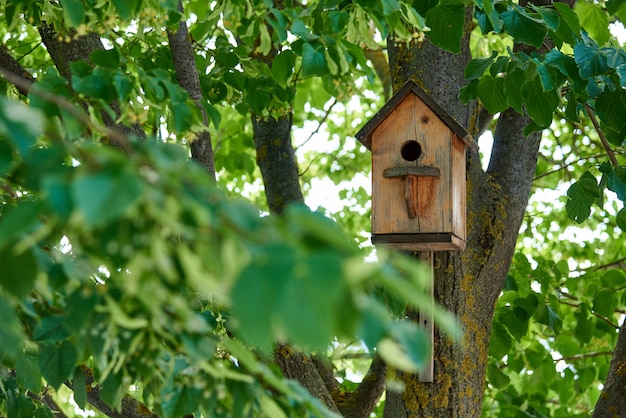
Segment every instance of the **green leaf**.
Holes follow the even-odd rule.
[[[122,19],[130,19],[135,11],[136,11],[140,3],[140,0],[112,0],[112,2],[119,14]]]
[[[504,24],[498,12],[494,7],[492,0],[487,0],[483,2],[484,10],[492,26],[495,33],[500,33],[504,26]]]
[[[238,331],[244,340],[263,349],[268,349],[273,340],[276,306],[282,298],[282,294],[295,266],[295,259],[289,248],[283,246],[269,245],[241,272],[232,293],[233,314],[238,326]]]
[[[122,383],[122,377],[121,372],[117,374],[112,372],[111,372],[102,383],[100,396],[102,400],[107,404],[117,410],[120,410],[122,400],[126,393],[126,389]]]
[[[56,173],[45,176],[42,180],[42,190],[49,206],[62,220],[67,220],[72,212],[73,208],[71,195],[70,180],[69,176],[65,174],[58,174]]]
[[[275,81],[282,86],[286,86],[289,78],[293,74],[294,70],[295,60],[295,54],[290,50],[285,50],[276,56],[272,62],[272,76]]]
[[[595,293],[593,300],[593,310],[601,315],[607,317],[611,317],[615,313],[614,310],[615,306],[614,301],[615,293],[612,289],[602,288]]]
[[[552,121],[553,114],[559,103],[560,99],[557,91],[544,91],[542,83],[537,76],[532,80],[530,80],[525,83],[522,88],[522,95],[524,99],[524,103],[529,116],[530,116],[537,125],[544,127],[549,126]]]
[[[509,385],[510,381],[509,377],[499,368],[497,364],[493,363],[490,363],[487,370],[487,376],[490,384],[498,389],[502,389]]]
[[[504,25],[505,31],[515,38],[516,42],[524,43],[536,47],[540,47],[542,44],[547,32],[545,28],[539,20],[529,17],[523,9],[516,5],[512,10],[507,10],[500,15]]]
[[[0,345],[0,359],[7,357],[10,359],[18,359],[23,357],[22,350],[23,344],[26,340],[22,332],[22,327],[18,319],[17,314],[10,302],[0,294],[0,318],[2,318],[2,326],[0,326],[0,341],[3,341]],[[4,276],[0,273],[0,277]]]
[[[506,96],[504,92],[505,79],[501,77],[496,77],[486,76],[480,79],[478,87],[478,96],[485,107],[491,114],[495,114],[508,108],[509,107]]]
[[[174,105],[171,108],[174,124],[174,128],[175,132],[180,133],[188,131],[194,123],[194,117],[192,105],[186,102],[182,102]]]
[[[187,387],[177,387],[170,391],[162,393],[162,399],[161,406],[164,418],[173,418],[186,416],[193,413],[197,408],[200,402],[202,396],[202,392],[200,389]]]
[[[580,69],[580,76],[584,79],[604,74],[608,71],[608,63],[606,58],[597,47],[593,47],[581,43],[574,45],[574,58],[576,63]]]
[[[120,63],[120,56],[119,52],[116,47],[108,50],[98,50],[94,51],[90,54],[90,58],[91,62],[97,65],[104,67],[115,69],[119,69]]]
[[[42,375],[46,380],[54,389],[58,389],[62,385],[65,380],[71,376],[76,365],[77,357],[77,351],[73,344],[66,340],[62,344],[48,343],[40,344],[39,361],[39,365]]]
[[[557,11],[551,8],[543,6],[541,7],[536,6],[533,4],[532,6],[534,10],[540,14],[543,20],[548,28],[553,31],[557,30],[560,24],[559,13],[558,15]]]
[[[431,31],[427,32],[428,37],[434,45],[454,53],[460,52],[460,41],[462,37],[465,23],[464,15],[465,7],[463,1],[459,0],[440,0],[439,4],[429,10],[425,17],[426,25],[430,27]]]
[[[576,37],[579,37],[581,29],[580,22],[577,14],[565,3],[558,2],[554,2],[552,5],[559,13],[562,20],[569,28],[573,32]]]
[[[308,42],[303,44],[302,53],[302,77],[317,76],[324,76],[329,72],[325,57],[324,51],[323,47],[319,46],[315,48]]]
[[[0,250],[9,244],[14,244],[20,235],[28,233],[28,230],[37,222],[42,210],[42,205],[40,201],[25,201],[11,208],[0,218]]]
[[[558,315],[552,308],[552,307],[544,303],[542,303],[538,308],[535,314],[535,319],[540,323],[546,325],[553,331],[556,336],[561,331],[562,327],[562,320]]]
[[[505,78],[504,91],[509,105],[522,115],[523,112],[523,104],[522,87],[526,81],[527,77],[525,71],[519,68],[514,68],[513,70],[508,72]]]
[[[15,418],[33,418],[35,411],[35,405],[33,400],[21,393],[14,392],[6,395],[6,412],[8,417]]]
[[[609,40],[610,36],[608,15],[601,9],[600,5],[582,1],[584,2],[577,2],[574,11],[578,15],[581,25],[599,45],[604,45]]]
[[[474,78],[471,82],[461,88],[459,97],[463,103],[467,103],[471,100],[475,99],[477,97],[478,91],[479,80]]]
[[[84,19],[85,15],[85,11],[84,6],[81,0],[59,0],[63,8],[63,13],[65,18],[69,22],[70,26],[76,27],[82,23]]]
[[[44,125],[44,119],[42,114],[39,110],[25,106],[25,105],[13,102],[0,96],[0,135],[6,136],[8,140],[12,142],[17,151],[23,156],[27,155],[41,133]],[[32,88],[38,88],[38,82]]]
[[[0,250],[0,266],[2,266],[2,272],[0,275],[0,285],[10,293],[19,298],[25,297],[32,289],[38,274],[38,264],[35,256],[31,249],[26,250],[16,254],[15,247],[11,247]]]
[[[598,96],[596,100],[595,111],[603,122],[613,130],[619,132],[626,126],[626,118],[623,116],[626,115],[626,95],[622,89],[611,91],[607,89]]]
[[[502,308],[498,313],[497,318],[508,330],[511,335],[519,342],[526,335],[528,328],[528,317],[522,309],[515,310],[510,307]]]
[[[87,223],[91,226],[97,226],[105,224],[121,216],[137,199],[141,192],[141,184],[136,176],[123,172],[103,172],[91,174],[84,174],[78,177],[72,186],[72,192],[77,210],[81,211]]]
[[[489,58],[480,58],[472,59],[467,65],[464,72],[464,77],[471,80],[480,78],[492,64],[497,56],[497,52],[494,50]]]
[[[315,350],[322,350],[332,341],[337,329],[335,322],[340,316],[340,307],[338,301],[342,287],[342,259],[338,254],[324,251],[319,253],[315,253],[300,262],[294,276],[290,278],[278,303],[278,314],[284,324],[286,333],[290,340],[303,347]]]
[[[400,344],[403,350],[414,364],[419,368],[422,368],[426,363],[432,354],[430,346],[430,341],[423,329],[415,324],[407,322],[395,323],[391,330],[391,334],[396,341]]]
[[[581,303],[578,310],[574,314],[575,319],[577,320],[576,325],[574,331],[574,335],[579,342],[583,343],[587,343],[591,340],[592,334],[592,323],[591,319],[589,315],[589,310],[584,303]]]
[[[626,208],[623,208],[617,213],[616,218],[616,222],[618,226],[622,231],[626,232]]]
[[[3,138],[0,138],[0,176],[3,177],[13,169],[17,162],[14,151],[10,144]]]
[[[16,364],[16,375],[18,383],[25,388],[35,393],[39,393],[42,386],[42,378],[38,364],[38,357],[35,353],[24,352],[18,358]]]
[[[73,388],[73,398],[76,403],[81,409],[85,410],[87,403],[87,387],[84,373],[80,367],[76,367],[74,371],[72,382]]]
[[[48,317],[43,318],[40,323],[38,323],[33,332],[33,340],[40,342],[54,342],[66,339],[71,333],[65,328],[63,315],[53,315]]]
[[[493,324],[489,347],[489,354],[496,359],[500,360],[506,355],[507,355],[512,345],[512,340],[511,336],[506,329],[506,326],[501,322],[496,318]]]
[[[600,195],[601,191],[598,185],[596,178],[590,173],[586,171],[579,180],[571,185],[567,192],[568,200],[566,204],[566,210],[569,218],[580,224],[589,217],[591,211],[590,209],[593,204]]]

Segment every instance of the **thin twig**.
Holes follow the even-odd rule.
[[[593,111],[589,105],[585,105],[585,109],[591,120],[593,125],[596,130],[604,148],[605,148],[607,154],[613,166],[618,166],[618,162],[613,151],[610,146],[597,120]]]
[[[569,356],[564,356],[560,358],[554,359],[555,362],[564,361],[572,361],[579,360],[587,358],[603,356],[609,355],[613,355],[613,351],[602,351],[600,352],[582,353]]]
[[[89,116],[80,110],[69,101],[62,97],[50,93],[38,88],[33,88],[33,84],[3,67],[0,67],[0,73],[6,79],[17,87],[26,90],[30,94],[35,95],[48,102],[55,104],[67,112],[85,125],[96,131],[104,132],[115,144],[120,146],[126,152],[130,152],[130,142],[127,136],[118,130],[97,124],[89,118]]]
[[[296,151],[301,147],[303,146],[315,136],[319,132],[321,128],[328,118],[333,108],[338,102],[336,98],[334,100],[329,107],[325,112],[324,116],[322,118],[319,122],[317,127],[302,144],[301,144],[294,150]]]

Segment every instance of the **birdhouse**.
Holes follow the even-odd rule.
[[[466,148],[476,146],[470,135],[423,90],[414,82],[410,81],[401,88],[384,106],[356,135],[357,139],[372,152],[372,242],[401,250],[424,251],[464,250],[466,235]]]

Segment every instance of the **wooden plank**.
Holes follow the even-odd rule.
[[[430,345],[429,346],[430,352],[424,368],[418,372],[418,382],[429,383],[434,382],[434,322],[432,316],[432,312],[434,308],[434,285],[433,281],[434,273],[434,255],[433,251],[424,251],[418,253],[418,259],[423,263],[428,264],[431,277],[431,285],[429,289],[430,295],[430,305],[417,312],[417,318],[418,324],[422,327],[430,341]]]
[[[418,217],[418,208],[417,193],[418,179],[414,176],[410,175],[405,177],[405,199],[407,208],[408,216],[412,219]]]
[[[383,173],[383,177],[387,178],[398,177],[403,177],[411,175],[414,176],[430,176],[439,177],[441,173],[439,168],[430,166],[420,166],[416,167],[397,167],[389,168],[385,169]]]
[[[381,245],[390,248],[405,251],[448,251],[465,250],[466,242],[453,234],[373,234],[371,238],[372,243],[376,245]]]

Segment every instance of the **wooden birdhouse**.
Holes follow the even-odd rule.
[[[425,251],[460,250],[465,249],[466,229],[466,149],[475,145],[470,135],[425,92],[414,82],[410,81],[401,88],[384,106],[355,136],[372,152],[372,243],[383,244],[400,250]]]

